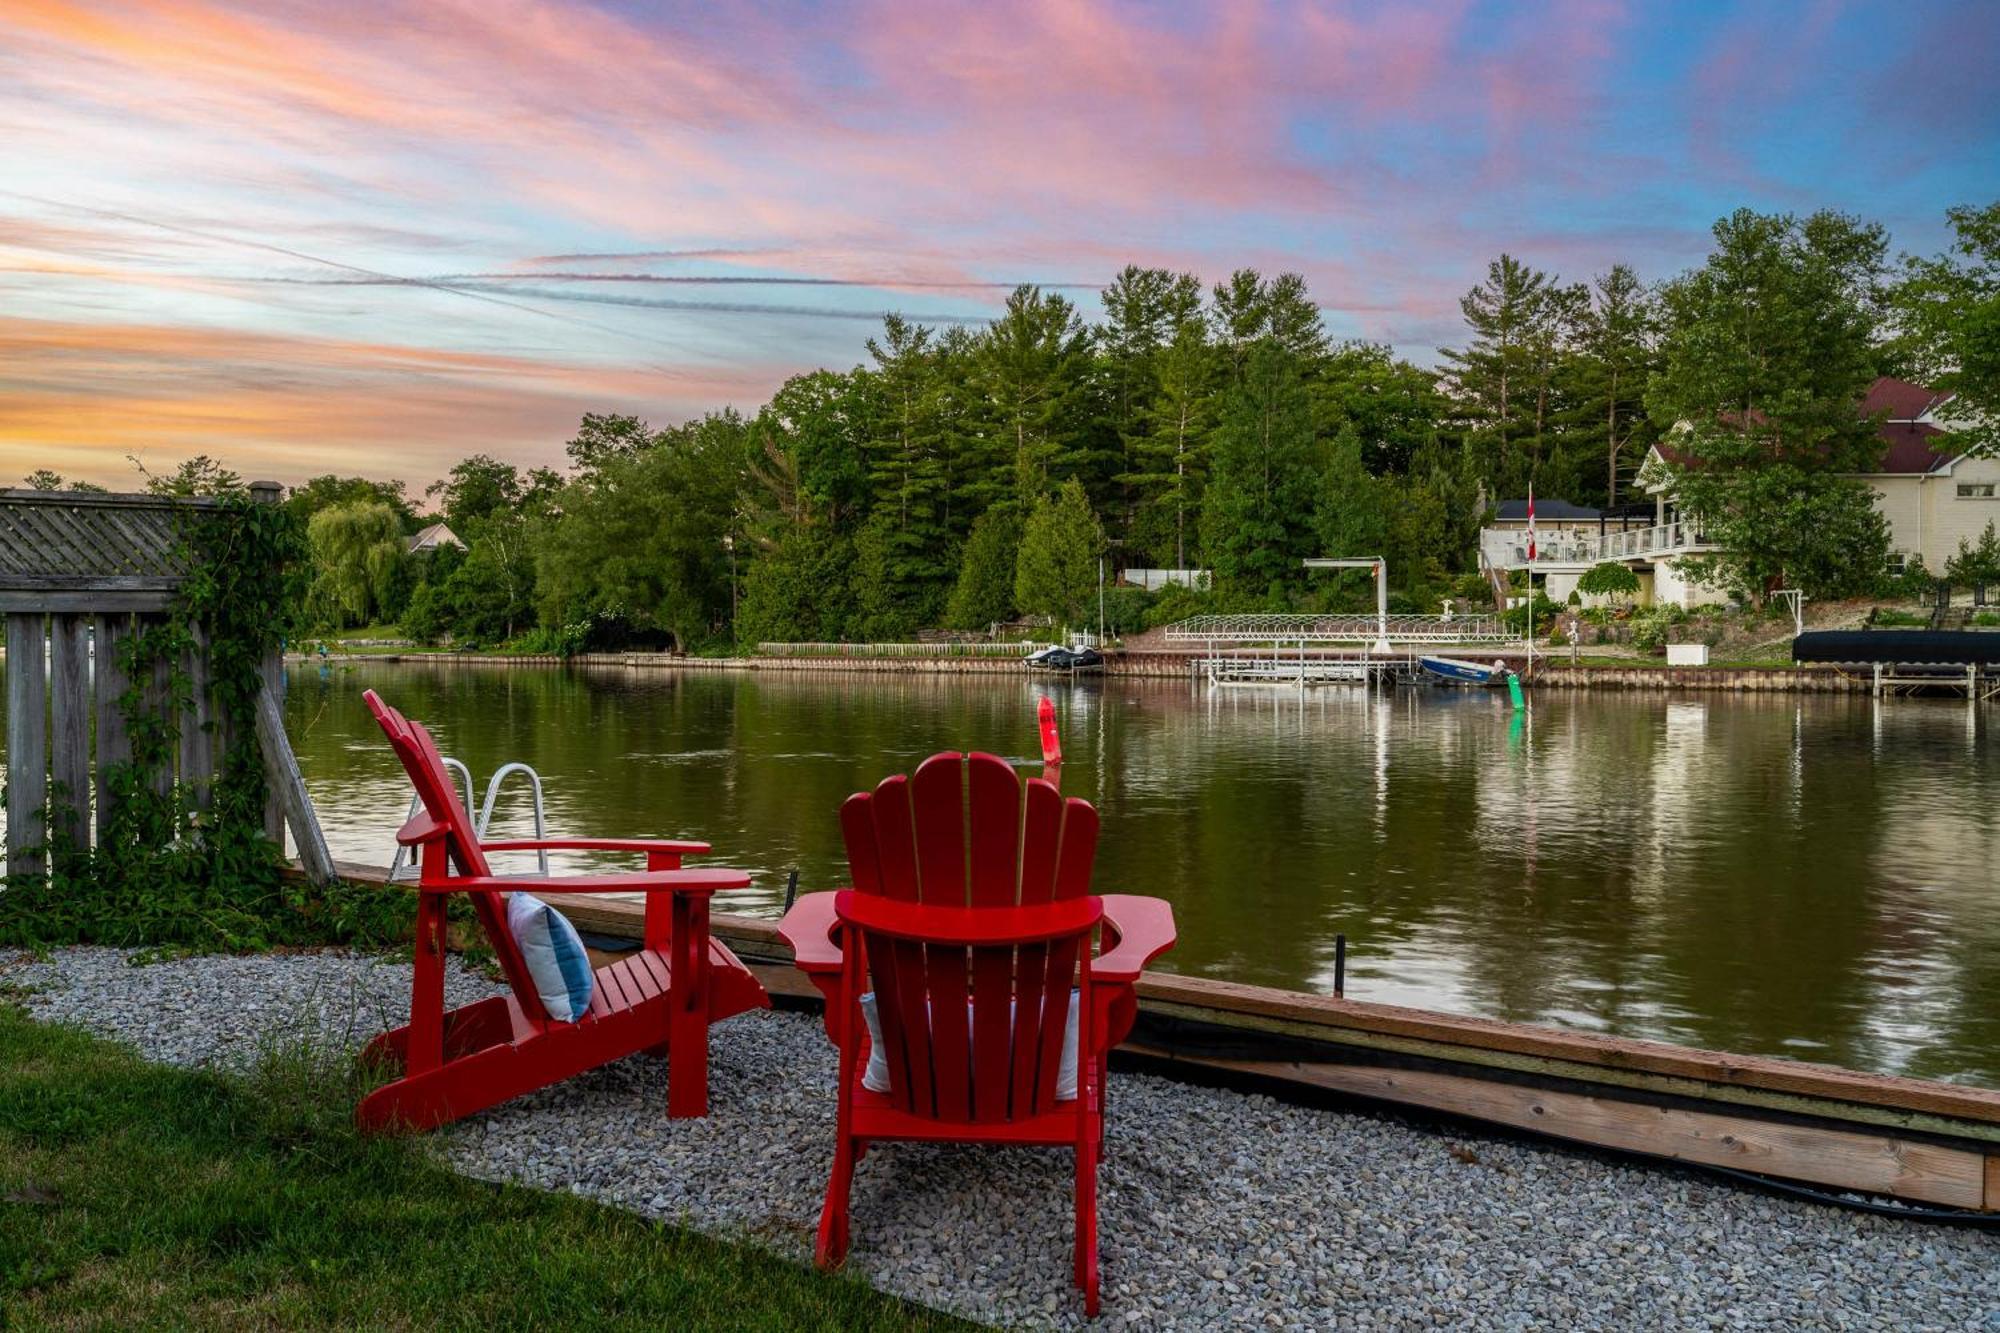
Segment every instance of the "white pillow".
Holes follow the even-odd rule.
[[[594,973],[582,941],[571,923],[559,912],[526,892],[510,893],[506,906],[506,921],[543,1006],[551,1017],[564,1022],[575,1022],[587,1013],[594,991]]]
[[[875,993],[871,991],[859,997],[859,1004],[870,1038],[870,1056],[862,1080],[864,1088],[872,1092],[887,1093],[890,1089],[889,1071],[884,1050]],[[1068,1100],[1076,1097],[1079,1035],[1079,990],[1072,988],[1056,1085],[1057,1100]],[[971,1004],[968,1000],[967,1010],[968,1042],[970,1042]],[[1014,1006],[1010,1001],[1010,1021]]]

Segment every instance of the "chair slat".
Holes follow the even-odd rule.
[[[1012,1004],[1014,983],[1015,951],[1010,948],[973,949],[972,1045],[973,1119],[984,1122],[1004,1121],[1008,1116],[1011,1073]]]
[[[617,965],[626,994],[637,1004],[657,997],[665,991],[641,960],[642,955],[635,954],[623,960]]]
[[[969,949],[933,944],[924,947],[931,1020],[932,1069],[938,1117],[959,1123],[970,1118],[975,1073],[970,1057],[968,1023],[968,981]]]
[[[1040,997],[1034,997],[1024,985],[1020,1002],[1023,1008],[1034,1007],[1040,1011],[1038,1067],[1033,1083],[1031,1114],[1053,1109],[1061,1054],[1066,1032],[1071,990],[1074,984],[1079,947],[1087,935],[1054,942],[1048,946],[1044,985]]]
[[[974,753],[967,765],[970,899],[973,906],[1013,906],[1019,901],[1019,857],[1021,833],[1021,781],[1011,765],[992,755]]]
[[[919,897],[914,825],[908,780],[900,774],[879,783],[870,802],[882,893],[891,898],[913,901]]]
[[[929,905],[962,906],[967,904],[964,761],[956,751],[933,755],[918,768],[909,786],[917,859],[919,900]]]
[[[1059,901],[1080,897],[1088,894],[1099,830],[1099,817],[1093,806],[1078,797],[1066,800],[1055,880],[1054,898]]]
[[[671,990],[671,970],[667,960],[661,953],[651,950],[643,950],[634,957],[641,961],[653,978],[660,991],[667,992]]]
[[[1011,1038],[1008,1116],[1012,1118],[1024,1117],[1033,1113],[1033,1085],[1038,1072],[1041,1032],[1039,1005],[1035,1002],[1045,981],[1049,948],[1045,944],[1021,946],[1016,952],[1016,995],[1022,1002],[1014,1003],[1010,1022]]]
[[[867,793],[856,793],[848,798],[840,807],[840,821],[849,862],[852,887],[862,892],[885,893],[882,884],[877,843],[873,824],[872,796]]]
[[[1026,785],[1026,802],[1021,857],[1021,881],[1019,901],[1022,905],[1045,903],[1053,899],[1057,856],[1061,835],[1063,803],[1056,787],[1040,779],[1030,779]]]

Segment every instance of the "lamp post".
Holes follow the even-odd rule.
[[[725,534],[722,538],[722,544],[729,557],[731,602],[731,619],[732,639],[735,635],[738,607],[737,598],[737,574],[733,535]]]

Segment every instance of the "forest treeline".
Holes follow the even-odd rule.
[[[314,554],[310,617],[324,627],[393,622],[416,638],[567,647],[651,640],[691,647],[775,640],[896,640],[937,625],[975,631],[1029,613],[1080,626],[1095,619],[1098,567],[1212,570],[1211,589],[1117,590],[1110,618],[1126,630],[1204,609],[1318,609],[1361,604],[1367,575],[1307,575],[1302,556],[1383,554],[1398,606],[1433,611],[1442,595],[1486,596],[1476,570],[1476,534],[1498,500],[1534,494],[1598,507],[1648,499],[1635,475],[1650,446],[1670,434],[1679,505],[1730,545],[1713,574],[1753,598],[1780,578],[1819,597],[1864,592],[1883,576],[1887,530],[1860,482],[1881,441],[1856,407],[1871,378],[1887,372],[1958,391],[1966,440],[1991,447],[2000,372],[2000,204],[1950,211],[1953,244],[1941,255],[1892,259],[1885,229],[1845,215],[1735,214],[1716,223],[1712,252],[1696,269],[1650,284],[1625,265],[1572,282],[1502,254],[1461,302],[1465,336],[1426,370],[1379,343],[1332,340],[1302,277],[1242,270],[1209,287],[1195,275],[1128,266],[1105,288],[1095,321],[1062,295],[1024,285],[985,329],[934,328],[890,314],[858,367],[794,375],[754,415],[728,410],[663,428],[630,416],[586,415],[567,447],[567,470],[523,469],[485,454],[463,459],[416,504],[400,483],[327,475],[292,490]],[[203,458],[156,482],[160,489],[211,490],[233,478]],[[440,519],[466,543],[408,555],[406,537]]]

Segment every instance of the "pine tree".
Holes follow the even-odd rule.
[[[1538,349],[1548,342],[1544,327],[1550,316],[1550,276],[1503,254],[1489,265],[1487,280],[1463,296],[1459,305],[1472,336],[1465,349],[1439,349],[1459,411],[1468,421],[1470,438],[1486,457],[1488,474],[1505,489],[1526,483],[1531,464],[1525,448],[1536,427]]]
[[[1073,470],[1075,449],[1083,427],[1079,412],[1088,365],[1090,335],[1069,300],[1025,284],[1010,294],[1003,315],[992,323],[979,344],[975,365],[980,387],[990,406],[999,439],[1010,454],[1015,502],[1029,505],[1046,490],[1052,479]]]
[[[1629,267],[1620,263],[1594,281],[1591,307],[1580,321],[1574,360],[1574,380],[1577,396],[1576,427],[1581,440],[1594,446],[1604,465],[1604,504],[1617,506],[1621,471],[1635,466],[1655,432],[1643,405],[1647,381],[1657,362],[1657,309],[1653,298]]]
[[[1013,617],[1017,552],[1020,541],[1020,524],[1012,506],[1002,503],[984,512],[973,526],[963,552],[959,574],[946,607],[945,618],[948,626],[963,630],[980,630]]]
[[[1242,381],[1225,392],[1212,447],[1211,471],[1202,513],[1202,537],[1218,583],[1232,593],[1277,600],[1283,587],[1297,580],[1301,557],[1311,553],[1316,484],[1310,405],[1298,360],[1272,339],[1254,342],[1245,354]]]
[[[1044,496],[1037,504],[1023,530],[1016,567],[1015,602],[1023,611],[1053,616],[1060,624],[1082,624],[1099,578],[1098,561],[1105,549],[1105,537],[1081,484],[1073,479],[1065,481],[1053,497]]]
[[[1207,470],[1207,442],[1213,419],[1215,358],[1204,323],[1197,317],[1183,320],[1155,356],[1152,394],[1139,413],[1139,433],[1134,451],[1135,470],[1122,478],[1136,493],[1136,511],[1131,539],[1143,550],[1159,553],[1176,569],[1188,569],[1189,545],[1200,509],[1202,482]]]

